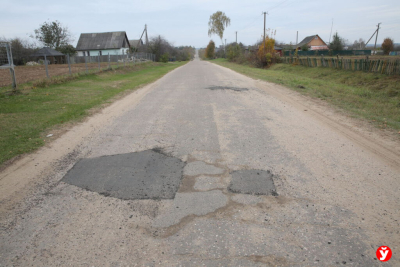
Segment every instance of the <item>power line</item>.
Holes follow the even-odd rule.
[[[254,24],[263,14],[262,12],[260,15],[255,18],[252,22],[248,24],[244,27],[238,30],[242,30],[246,29],[250,26]]]
[[[271,8],[267,9],[269,11],[280,6],[284,3],[290,0],[285,0],[276,5]]]
[[[261,15],[257,16],[252,22],[248,24],[244,27],[239,30],[242,30],[246,29],[248,28],[254,24],[260,17],[264,15],[264,13],[261,13]],[[268,11],[279,7],[280,6],[289,1],[290,0],[284,0],[282,1],[276,5],[271,7],[272,8],[267,9]]]

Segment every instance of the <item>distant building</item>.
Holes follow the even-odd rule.
[[[81,33],[76,49],[79,56],[87,56],[108,55],[118,55],[125,54],[129,52],[130,45],[125,31],[118,32],[114,32],[92,33]]]
[[[304,45],[308,46],[309,50],[329,50],[329,48],[328,46],[322,39],[318,34],[310,36],[309,36],[303,39],[300,43],[292,45],[291,44],[287,45],[282,45],[282,47],[286,50],[296,50],[297,47],[300,51]]]
[[[38,59],[42,59],[44,60],[46,55],[46,59],[48,63],[49,64],[61,64],[65,62],[65,55],[60,52],[55,50],[48,47],[43,47],[43,48],[30,55],[30,57],[33,57]]]
[[[275,53],[278,53],[282,58],[283,54],[283,48],[282,47],[274,46]]]

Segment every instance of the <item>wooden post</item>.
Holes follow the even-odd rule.
[[[49,78],[48,69],[47,59],[46,55],[44,55],[45,65],[46,74],[47,78]]]
[[[122,59],[124,63],[124,66],[126,66],[126,61],[124,56],[124,52],[122,50]]]
[[[71,55],[67,54],[67,59],[69,70],[70,75],[72,75],[70,63],[70,56]]]
[[[88,73],[87,59],[86,55],[84,56],[85,60],[86,73]]]
[[[14,94],[16,91],[17,93],[17,85],[15,71],[15,67],[13,62],[13,58],[12,54],[11,45],[10,43],[6,43],[6,48],[7,56],[10,67],[9,71],[10,71],[11,76],[12,80],[12,86]]]

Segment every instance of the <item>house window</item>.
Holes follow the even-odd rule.
[[[87,55],[90,56],[90,51],[87,51]]]
[[[101,56],[102,55],[102,51],[99,51],[99,55]]]
[[[316,41],[318,38],[316,35],[315,37]]]

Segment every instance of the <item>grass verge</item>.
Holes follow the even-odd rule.
[[[126,91],[132,91],[143,85],[153,82],[175,68],[182,66],[186,62],[167,63],[155,63],[151,62],[92,74],[73,76],[71,80],[63,79],[49,83],[44,83],[41,87],[33,86],[32,83],[18,86],[21,90],[19,94],[12,95],[8,93],[9,88],[0,88],[0,165],[6,161],[21,154],[33,151],[45,144],[45,131],[62,124],[81,119],[89,114],[89,109],[100,106],[102,104],[110,102],[112,98]]]
[[[319,98],[327,101],[343,109],[351,112],[354,116],[366,119],[372,122],[380,128],[384,128],[388,127],[396,130],[400,130],[400,77],[354,71],[339,70],[328,68],[311,68],[300,66],[294,66],[287,64],[277,64],[268,69],[260,69],[230,62],[224,59],[217,59],[210,61],[219,65],[226,67],[250,77],[283,85],[308,96]]]

